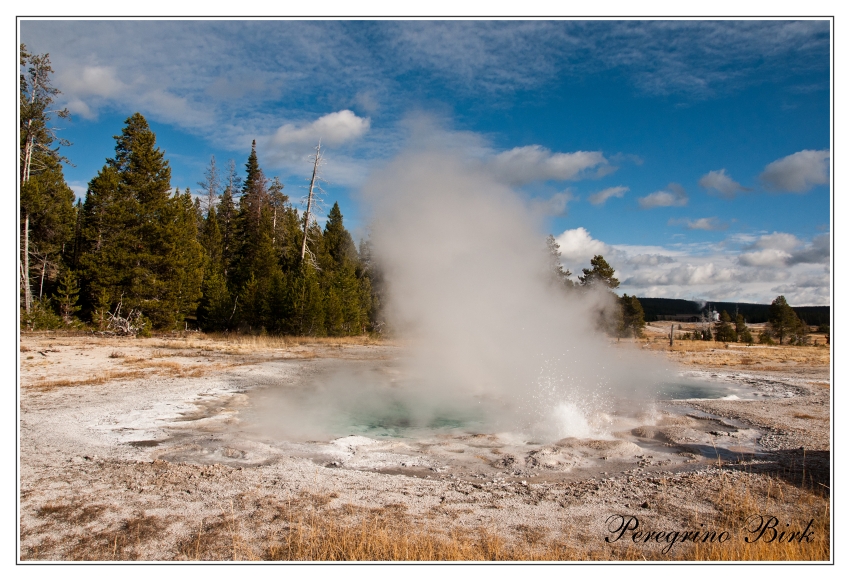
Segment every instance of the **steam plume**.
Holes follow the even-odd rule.
[[[412,353],[406,374],[411,378],[407,388],[415,397],[417,410],[424,416],[441,413],[442,409],[479,405],[492,429],[515,430],[545,438],[588,435],[599,428],[599,418],[610,412],[614,402],[624,398],[645,401],[659,382],[658,371],[628,350],[616,349],[595,329],[598,313],[608,299],[604,293],[565,295],[552,287],[548,277],[543,229],[520,195],[487,172],[485,164],[425,145],[412,148],[375,173],[363,188],[363,196],[374,214],[372,234],[375,257],[383,269],[389,292],[385,313],[395,333],[409,341]]]

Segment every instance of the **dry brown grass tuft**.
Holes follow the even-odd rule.
[[[66,387],[82,385],[98,385],[118,380],[136,379],[148,376],[142,371],[112,371],[99,374],[81,379],[65,379],[41,381],[29,385],[21,386],[34,391],[49,391],[61,387]]]
[[[123,358],[127,356],[123,353],[124,352],[119,351],[112,351],[108,357],[114,359],[119,358]]]
[[[829,498],[816,491],[791,486],[768,477],[751,481],[750,485],[724,482],[716,499],[721,517],[712,525],[718,530],[723,529],[732,531],[732,541],[725,543],[692,543],[688,550],[682,554],[681,559],[699,561],[830,561],[830,507]],[[776,530],[780,533],[788,531],[804,531],[811,520],[811,541],[795,539],[791,541],[775,539],[770,542],[771,534],[768,530],[758,541],[757,524],[767,523],[769,516],[777,516]],[[787,514],[793,507],[795,514]]]

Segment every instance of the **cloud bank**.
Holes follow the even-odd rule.
[[[830,300],[830,238],[828,232],[805,241],[789,233],[775,232],[754,237],[733,235],[718,243],[692,243],[650,247],[624,244],[609,244],[594,238],[584,227],[563,231],[555,240],[561,245],[563,265],[574,273],[579,273],[595,254],[602,254],[615,269],[622,286],[617,291],[640,296],[767,303],[782,293],[794,305],[828,305]]]

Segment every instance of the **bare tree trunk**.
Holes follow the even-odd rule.
[[[39,300],[41,300],[43,295],[43,286],[45,275],[47,263],[47,255],[45,255],[42,261],[42,270],[40,279],[40,283]]]
[[[21,183],[24,184],[29,180],[33,145],[33,137],[28,137],[25,142],[24,151],[24,157],[21,169]]]
[[[29,218],[28,213],[25,216],[23,260],[22,284],[24,287],[24,292],[25,312],[30,314],[32,300],[29,276]]]
[[[320,159],[320,142],[316,149],[316,153],[314,167],[309,189],[307,205],[304,221],[304,231],[301,254],[301,260],[303,261],[306,251],[310,213],[312,204],[314,188],[317,176],[317,172]]]

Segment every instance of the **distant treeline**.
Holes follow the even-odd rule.
[[[736,312],[742,315],[748,323],[764,323],[768,321],[769,310],[770,304],[719,302],[701,303],[681,299],[649,298],[638,297],[643,308],[646,321],[657,321],[665,316],[693,314],[698,315],[706,310],[710,304],[712,309],[721,312],[725,310],[730,316],[735,317]],[[830,324],[830,306],[802,306],[804,307],[793,307],[798,316],[809,325]]]

